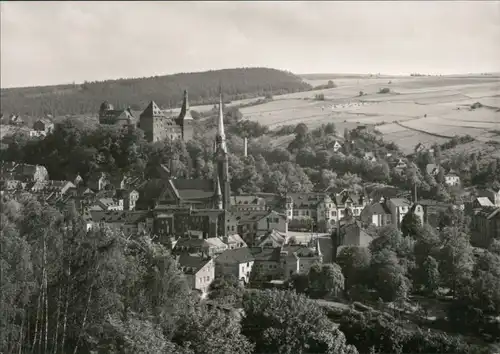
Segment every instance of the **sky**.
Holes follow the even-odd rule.
[[[34,86],[121,78],[140,77],[240,67],[268,67],[287,70],[297,74],[312,73],[357,73],[408,74],[414,72],[433,74],[500,72],[500,1],[456,1],[318,2],[224,1],[186,2],[72,2],[68,1],[12,2],[0,2],[0,69],[1,87]]]

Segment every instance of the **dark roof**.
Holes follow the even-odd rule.
[[[232,205],[256,205],[263,206],[267,203],[266,202],[263,198],[252,195],[241,195],[237,196],[231,196],[231,201]]]
[[[177,256],[177,262],[179,266],[183,268],[183,272],[186,274],[195,274],[207,264],[211,259],[200,254],[181,254]]]
[[[273,261],[278,262],[280,259],[280,248],[272,248],[254,247],[250,247],[252,248],[248,248],[254,257],[255,262],[256,261]]]
[[[225,263],[246,263],[254,260],[254,257],[251,251],[246,247],[241,248],[226,250],[215,259],[216,262]]]
[[[124,224],[135,224],[144,220],[148,215],[148,211],[116,211],[94,210],[90,210],[89,212],[92,219],[95,222],[114,223],[121,222]]]
[[[158,106],[154,101],[151,101],[141,114],[140,117],[165,117],[165,115],[164,113]]]
[[[231,213],[236,217],[236,219],[240,224],[247,223],[252,223],[260,220],[264,217],[271,213],[268,211],[264,211],[258,210],[256,211],[236,211]]]
[[[391,212],[387,205],[384,203],[378,202],[373,204],[370,206],[372,214],[391,214]]]
[[[195,238],[181,237],[177,242],[175,245],[175,248],[182,247],[203,247],[205,244],[205,239]]]
[[[172,184],[180,198],[185,200],[188,199],[204,199],[213,197],[215,192],[213,181],[209,179],[171,179]]]
[[[396,206],[400,207],[401,206],[410,206],[411,203],[406,199],[402,198],[390,198],[389,201]]]

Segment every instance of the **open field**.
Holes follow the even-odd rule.
[[[484,144],[490,140],[499,140],[500,137],[492,135],[491,130],[500,130],[500,78],[493,76],[410,77],[372,78],[359,76],[346,78],[331,77],[338,87],[327,89],[276,96],[273,102],[240,109],[245,118],[267,125],[272,129],[291,124],[305,123],[312,128],[330,122],[335,123],[340,134],[345,127],[352,128],[358,125],[375,124],[386,140],[396,142],[405,153],[411,153],[418,142],[426,144],[443,143],[456,135],[470,135],[477,139],[475,143],[477,149],[492,150]],[[328,78],[318,80],[306,80],[314,85],[326,84]],[[479,102],[484,106],[473,111],[469,107],[475,102]],[[392,92],[385,94],[378,93],[379,88],[388,87]],[[324,95],[325,101],[314,100],[315,95],[320,93]],[[276,145],[283,145],[288,136],[276,140]],[[359,97],[359,91],[363,91],[364,95]]]

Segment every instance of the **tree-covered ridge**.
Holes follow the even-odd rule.
[[[228,100],[235,100],[263,96],[267,94],[280,94],[308,90],[312,87],[293,73],[267,68],[238,68],[192,73],[183,73],[145,78],[126,79],[86,82],[80,85],[73,84],[39,87],[1,89],[1,99],[2,113],[15,113],[23,115],[36,115],[51,114],[55,116],[60,115],[96,113],[102,101],[107,100],[116,107],[126,108],[128,106],[135,110],[143,109],[149,101],[153,100],[163,107],[180,107],[185,89],[189,90],[189,98],[192,105],[213,103],[217,100],[220,85],[222,85],[223,93]]]

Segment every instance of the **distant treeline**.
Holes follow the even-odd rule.
[[[66,115],[96,113],[101,103],[106,99],[117,108],[125,108],[129,106],[134,110],[143,110],[149,101],[153,100],[163,108],[173,108],[181,106],[184,88],[189,90],[190,105],[212,104],[218,101],[219,88],[221,84],[225,100],[235,100],[311,90],[311,86],[292,73],[268,68],[237,68],[194,73],[182,73],[171,75],[132,79],[124,79],[90,82],[76,84],[36,87],[2,89],[0,100],[3,114],[9,114],[14,113],[27,116],[33,116],[51,114],[55,116]]]

